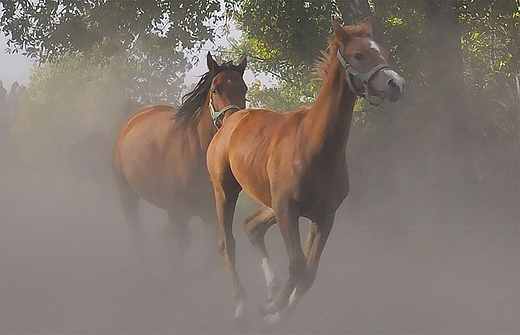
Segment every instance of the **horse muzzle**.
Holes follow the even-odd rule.
[[[404,96],[405,84],[405,80],[400,76],[393,70],[389,69],[384,69],[381,71],[381,75],[387,76],[385,87],[382,91],[383,91],[386,98],[391,102],[395,102],[399,100]]]

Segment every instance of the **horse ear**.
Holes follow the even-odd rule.
[[[338,40],[345,44],[350,40],[350,36],[344,28],[339,24],[337,20],[333,17],[331,21],[332,22],[333,30],[334,34]]]
[[[247,63],[247,54],[244,54],[241,58],[239,62],[238,69],[238,71],[242,74],[244,73]]]
[[[363,24],[369,28],[370,35],[372,35],[372,26],[370,17],[366,17],[362,22],[362,24]]]
[[[219,68],[218,64],[215,61],[211,55],[210,52],[208,52],[207,57],[207,62],[208,70],[212,73],[214,74],[218,72]]]

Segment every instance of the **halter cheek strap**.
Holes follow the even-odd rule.
[[[360,96],[365,98],[370,104],[377,106],[381,104],[385,99],[380,97],[370,95],[369,90],[368,83],[373,76],[380,70],[384,68],[391,68],[387,63],[382,63],[377,65],[366,73],[361,73],[352,68],[346,61],[338,49],[337,54],[338,58],[343,67],[345,68],[347,77],[347,82],[349,87],[352,92]],[[361,92],[356,89],[352,82],[351,76],[356,77],[362,81],[364,89],[364,92]]]
[[[218,128],[219,128],[217,125],[217,121],[220,116],[227,111],[231,109],[235,109],[239,110],[243,108],[238,107],[240,106],[234,105],[229,105],[217,111],[215,109],[213,105],[212,98],[210,95],[209,102],[209,107],[211,116],[213,120],[214,125]]]

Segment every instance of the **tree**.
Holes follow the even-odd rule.
[[[231,52],[250,52],[251,69],[269,74],[279,82],[268,89],[256,82],[247,94],[253,105],[284,110],[289,110],[312,102],[320,86],[313,75],[315,61],[326,46],[326,38],[330,33],[330,16],[340,16],[344,24],[358,23],[363,17],[370,16],[373,22],[375,39],[391,52],[390,64],[400,72],[407,81],[405,99],[397,104],[384,104],[376,108],[364,109],[364,113],[357,114],[365,121],[364,126],[354,125],[353,132],[363,131],[363,144],[352,141],[349,145],[349,156],[353,173],[359,173],[355,179],[377,192],[386,187],[393,189],[399,188],[394,175],[405,175],[409,179],[423,182],[425,188],[441,185],[459,199],[463,197],[463,193],[485,184],[477,181],[477,175],[486,175],[481,180],[504,180],[504,175],[511,176],[503,185],[516,192],[514,199],[518,199],[518,144],[518,119],[520,111],[508,96],[514,96],[515,79],[520,71],[520,43],[520,7],[517,0],[388,1],[384,0],[288,1],[247,0],[228,7],[244,35],[232,45]],[[449,204],[453,197],[434,198],[435,192],[425,201],[437,204],[449,213]],[[502,170],[493,169],[492,166],[504,166]]]
[[[107,57],[127,51],[137,42],[148,44],[154,43],[160,49],[172,48],[178,52],[198,46],[204,41],[213,37],[214,30],[211,25],[219,18],[220,5],[218,0],[182,0],[178,1],[156,0],[138,0],[134,1],[114,0],[63,0],[51,1],[41,0],[37,1],[27,0],[14,1],[10,0],[1,0],[3,10],[0,19],[0,28],[8,38],[8,48],[10,52],[20,51],[41,61],[55,59],[66,52],[79,52],[87,54],[93,51],[98,52]]]
[[[233,55],[246,51],[250,53],[249,66],[253,71],[268,73],[278,81],[281,89],[265,91],[261,84],[253,87],[249,95],[253,101],[259,103],[267,97],[265,92],[270,92],[273,100],[277,102],[286,102],[276,108],[282,108],[292,109],[311,102],[315,96],[320,86],[313,74],[314,64],[320,53],[327,45],[327,37],[330,33],[330,17],[339,13],[336,2],[323,0],[311,1],[286,1],[249,0],[238,3],[236,6],[228,8],[229,13],[236,21],[239,28],[243,31],[244,37],[241,41],[235,41],[232,50]]]
[[[155,68],[154,58],[131,56],[111,56],[106,63],[101,64],[78,53],[67,53],[58,60],[45,63],[35,68],[27,89],[21,96],[18,118],[10,129],[13,138],[22,148],[26,160],[34,164],[50,163],[61,163],[77,140],[88,133],[93,132],[111,134],[118,130],[122,123],[136,108],[125,110],[128,101],[138,101],[142,103],[159,103],[164,101],[177,104],[183,85],[170,85],[170,80],[180,81],[170,69]]]
[[[21,52],[29,57],[36,58],[39,63],[58,61],[64,54],[73,54],[84,57],[92,62],[106,65],[114,57],[121,61],[126,56],[125,66],[129,68],[134,64],[148,67],[139,69],[140,74],[149,73],[149,77],[158,80],[160,76],[164,80],[157,84],[149,80],[141,81],[142,93],[137,98],[142,101],[147,93],[158,94],[148,91],[155,86],[162,86],[166,84],[176,87],[182,84],[185,71],[190,69],[192,65],[188,62],[189,50],[200,48],[205,41],[213,38],[215,22],[219,20],[220,2],[216,0],[185,0],[181,1],[155,0],[139,0],[135,1],[115,0],[69,0],[47,1],[19,0],[21,1],[1,0],[0,28],[7,37],[8,52]],[[169,72],[170,76],[158,75]]]

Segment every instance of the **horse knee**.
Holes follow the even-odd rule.
[[[219,241],[219,245],[218,248],[220,253],[222,257],[227,258],[231,260],[234,259],[235,253],[236,242],[235,242],[234,238],[226,239],[221,238]]]
[[[248,237],[250,241],[254,244],[261,242],[265,234],[265,230],[261,229],[259,229],[259,226],[250,227],[248,226],[244,226],[244,228]]]
[[[218,243],[218,250],[222,257],[225,257],[225,241],[222,239],[220,239]]]
[[[305,258],[302,254],[298,256],[294,257],[290,260],[289,269],[289,273],[290,277],[291,277],[298,280],[304,276],[306,269],[306,265]]]
[[[299,283],[297,287],[297,290],[296,295],[300,297],[306,293],[310,288],[314,282],[316,278],[317,273],[317,269],[312,268],[314,269],[309,269],[305,274],[301,281]]]

